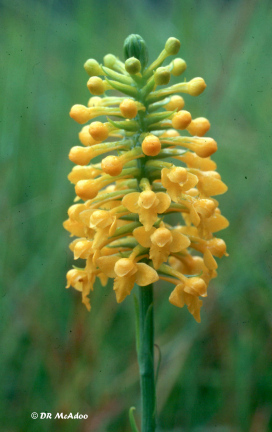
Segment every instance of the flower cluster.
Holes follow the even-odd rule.
[[[199,96],[207,85],[200,77],[169,86],[171,76],[180,76],[186,69],[186,62],[179,57],[162,66],[167,58],[178,53],[181,43],[173,37],[168,39],[163,50],[151,65],[147,66],[148,57],[145,43],[139,35],[131,35],[126,39],[124,47],[125,63],[111,54],[105,55],[103,65],[90,58],[83,66],[90,77],[86,85],[92,95],[86,106],[74,104],[69,115],[80,124],[86,124],[78,134],[82,145],[73,147],[68,157],[75,165],[68,177],[75,186],[75,203],[68,210],[68,218],[63,225],[76,239],[69,245],[76,259],[87,260],[84,268],[75,267],[67,273],[67,287],[72,286],[82,293],[82,302],[90,309],[89,295],[97,276],[104,286],[109,278],[113,278],[117,302],[122,302],[131,292],[135,283],[141,286],[146,286],[160,279],[170,282],[174,287],[169,299],[172,304],[182,308],[185,304],[196,320],[200,321],[201,297],[206,297],[209,281],[217,276],[217,263],[215,259],[227,254],[225,242],[213,235],[228,226],[228,221],[220,212],[215,196],[225,193],[227,189],[210,157],[217,149],[217,143],[211,138],[205,136],[210,127],[209,121],[204,117],[193,118],[190,112],[184,109],[184,98],[176,93]],[[178,224],[172,227],[168,215],[178,213]],[[93,160],[102,155],[103,159],[99,162]]]

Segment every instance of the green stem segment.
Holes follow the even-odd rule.
[[[142,421],[142,425],[141,432],[155,432],[155,416],[156,404],[154,368],[154,330],[153,307],[153,284],[139,288],[139,314],[140,334],[138,358],[140,371],[141,397]]]

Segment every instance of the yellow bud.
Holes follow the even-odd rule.
[[[188,83],[188,93],[193,96],[197,96],[201,94],[205,89],[206,88],[206,84],[203,78],[198,77],[193,79],[189,82]]]
[[[94,96],[90,98],[87,105],[89,106],[87,107],[95,107],[100,105],[102,101],[102,99],[98,96]]]
[[[180,46],[180,41],[177,39],[173,37],[170,37],[166,42],[165,47],[165,51],[166,51],[168,55],[175,55],[179,52]]]
[[[180,136],[178,131],[174,129],[168,129],[170,130],[166,130],[162,135],[159,136],[164,137],[172,138],[170,137],[176,137]]]
[[[91,93],[98,96],[103,94],[105,91],[104,83],[102,79],[96,76],[93,76],[88,80],[87,85],[88,88]]]
[[[172,65],[173,65],[173,69],[171,71],[172,75],[175,76],[179,76],[186,70],[187,66],[186,62],[182,59],[180,58],[176,58],[178,59],[173,60]]]
[[[86,146],[91,146],[100,142],[100,141],[93,140],[95,139],[90,135],[89,130],[89,126],[87,125],[86,127],[85,125],[79,133],[79,138],[82,144]]]
[[[184,100],[181,96],[175,95],[171,97],[170,102],[166,105],[164,107],[166,110],[173,111],[177,109],[179,111],[183,108],[185,104]]]
[[[132,75],[139,73],[141,70],[141,63],[138,59],[134,57],[129,57],[125,62],[125,68],[128,73]]]
[[[126,258],[120,258],[116,263],[114,267],[114,270],[117,276],[122,277],[126,276],[130,276],[137,272],[137,268],[136,266],[130,259]]]
[[[190,134],[193,135],[201,137],[205,135],[208,130],[210,129],[210,125],[209,121],[206,118],[200,117],[190,121],[192,122],[188,125],[187,129]]]
[[[103,141],[108,138],[109,133],[107,127],[102,123],[97,121],[92,123],[91,124],[89,127],[89,132],[93,139],[97,141]]]
[[[122,172],[123,166],[119,157],[110,155],[108,156],[102,160],[101,165],[102,170],[107,174],[111,175],[112,176],[116,176],[120,174]]]
[[[90,121],[90,113],[88,108],[82,105],[77,104],[73,106],[70,111],[70,117],[72,118],[79,123],[82,124],[86,123],[89,119]]]
[[[161,143],[158,137],[154,135],[150,134],[151,135],[146,136],[143,141],[142,144],[142,150],[145,155],[150,156],[154,156],[158,155],[161,149]]]
[[[78,165],[86,165],[89,163],[91,154],[90,151],[91,147],[85,147],[75,146],[71,148],[69,155],[69,159],[74,163]]]
[[[84,68],[90,77],[95,76],[103,74],[103,72],[97,61],[93,59],[88,59],[84,64]]]
[[[167,68],[163,67],[159,67],[154,74],[154,80],[156,85],[166,85],[169,83],[171,76],[171,75]]]
[[[211,138],[203,138],[200,144],[196,146],[195,145],[193,149],[197,155],[203,158],[209,157],[210,156],[217,151],[217,144],[215,140]]]
[[[186,129],[186,127],[190,124],[191,120],[192,120],[191,115],[188,111],[184,110],[180,110],[182,111],[179,111],[175,114],[174,115],[172,119],[172,124],[175,129],[182,130]]]
[[[122,114],[125,118],[132,119],[136,117],[138,112],[137,106],[135,102],[131,99],[125,99],[121,102],[120,107],[120,109]]]
[[[115,58],[117,57],[111,54],[106,54],[108,55],[104,56],[103,61],[104,61],[104,65],[109,68],[113,68],[114,64],[115,64],[117,59]]]
[[[75,191],[78,197],[79,197],[84,200],[92,199],[96,197],[99,191],[97,186],[97,182],[94,180],[80,180],[76,185],[75,187]]]

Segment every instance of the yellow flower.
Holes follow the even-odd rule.
[[[67,283],[66,288],[68,288],[72,286],[78,291],[82,292],[82,302],[86,307],[89,311],[91,308],[90,302],[88,296],[91,290],[93,290],[93,285],[95,277],[94,276],[90,277],[89,273],[84,270],[80,270],[74,269],[67,272]]]
[[[97,276],[104,285],[108,278],[113,278],[117,301],[121,302],[131,291],[135,283],[142,287],[161,279],[176,285],[170,296],[170,302],[179,307],[186,305],[197,321],[200,321],[201,297],[206,297],[209,281],[217,276],[217,263],[214,259],[227,255],[224,241],[214,237],[215,233],[228,226],[228,220],[220,213],[218,201],[213,197],[228,191],[210,156],[217,150],[217,142],[206,136],[211,124],[205,117],[193,118],[186,105],[187,95],[197,96],[205,90],[206,84],[202,78],[185,79],[174,85],[168,84],[172,76],[180,76],[187,68],[186,62],[180,58],[171,59],[167,64],[168,57],[178,53],[181,44],[176,38],[170,37],[158,57],[149,65],[146,44],[139,35],[131,35],[125,42],[125,63],[116,56],[108,53],[103,60],[103,66],[91,58],[85,62],[84,67],[88,75],[87,87],[94,96],[89,99],[86,105],[75,104],[70,111],[70,117],[83,126],[79,132],[80,145],[75,144],[70,151],[69,158],[75,165],[68,177],[75,189],[74,204],[68,210],[68,218],[62,225],[75,239],[69,244],[75,259],[86,260],[85,268],[70,270],[67,275],[68,285],[82,292],[82,301],[90,308],[88,296]],[[177,218],[177,226],[172,225],[172,216]],[[102,158],[93,163],[94,158]]]
[[[109,277],[114,278],[114,284],[113,289],[115,290],[117,302],[119,303],[123,301],[127,295],[129,295],[135,283],[136,283],[140,286],[146,286],[153,283],[159,279],[157,272],[151,267],[144,263],[137,263],[129,258],[121,258],[118,256],[110,256],[108,257],[102,257],[98,258],[97,262],[99,267],[101,271]]]
[[[158,269],[163,262],[166,262],[170,253],[176,253],[181,251],[186,248],[190,245],[190,241],[187,236],[182,234],[177,230],[170,230],[165,227],[162,223],[159,229],[153,227],[147,231],[142,227],[136,228],[133,232],[134,237],[135,237],[141,246],[148,248],[150,248],[149,256],[153,263],[155,269]]]
[[[150,230],[153,225],[156,221],[159,214],[164,213],[169,207],[171,203],[170,197],[166,194],[162,192],[156,193],[150,190],[148,190],[140,193],[136,192],[127,195],[123,198],[122,203],[130,212],[139,214],[139,221],[143,224],[146,231]]]
[[[188,172],[186,168],[178,167],[174,167],[170,169],[166,168],[162,168],[161,177],[162,185],[165,187],[172,200],[177,203],[180,202],[181,194],[187,191],[192,188],[198,183],[198,179],[195,175]]]
[[[200,314],[200,310],[202,306],[203,302],[196,296],[185,291],[185,285],[183,284],[178,284],[171,294],[169,298],[170,303],[171,303],[176,306],[182,308],[186,304],[189,311],[194,317],[197,322],[201,322]]]

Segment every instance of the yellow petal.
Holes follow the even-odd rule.
[[[96,209],[87,209],[89,210],[85,210],[80,213],[79,217],[82,223],[90,228],[91,228],[91,224],[90,219],[93,213]]]
[[[189,173],[188,173],[187,177],[187,181],[185,183],[183,187],[183,190],[186,191],[194,187],[198,182],[198,177],[196,175]]]
[[[116,297],[117,303],[121,303],[126,297],[128,295],[130,295],[131,291],[133,288],[135,282],[136,276],[136,274],[133,275],[128,277],[116,277],[114,281],[114,285],[113,288],[116,294]]]
[[[153,283],[159,279],[159,277],[156,271],[151,267],[144,263],[137,263],[136,283],[140,286],[145,286],[150,284]]]
[[[117,226],[117,217],[115,216],[113,221],[110,227],[109,234],[109,236],[111,236],[115,233]]]
[[[211,250],[206,249],[204,253],[204,262],[207,268],[213,270],[217,269],[218,266],[215,260],[210,251]]]
[[[169,247],[167,247],[161,248],[156,245],[152,244],[150,248],[150,252],[149,256],[153,263],[155,269],[158,269],[162,263],[167,261],[170,252]]]
[[[156,229],[152,227],[149,231],[146,231],[144,227],[139,227],[135,229],[134,228],[133,235],[134,237],[138,242],[141,246],[146,247],[150,247],[151,243],[151,239],[150,238],[153,233]]]
[[[101,257],[97,259],[97,264],[101,271],[107,276],[111,278],[115,278],[116,276],[114,269],[116,262],[121,258],[117,256],[104,256],[106,257]]]
[[[210,231],[213,233],[217,232],[228,227],[229,226],[229,222],[228,221],[225,217],[220,214],[216,213],[214,213],[211,217],[205,220],[205,225],[209,231]]]
[[[178,284],[175,288],[170,295],[169,300],[170,303],[176,306],[181,308],[184,306],[185,302],[184,298],[184,294],[183,290],[184,284]]]
[[[182,250],[187,248],[190,245],[190,241],[188,237],[187,236],[182,234],[176,230],[172,230],[171,232],[172,234],[173,240],[170,246],[170,251],[174,253]]]
[[[162,213],[168,209],[171,203],[171,199],[169,195],[163,192],[158,192],[156,195],[159,200],[159,203],[156,208],[157,212],[158,213]]]
[[[138,201],[140,194],[139,192],[132,192],[124,197],[122,201],[122,205],[127,208],[127,209],[133,213],[138,213],[139,208],[138,203]]]
[[[189,312],[194,316],[195,320],[199,323],[201,322],[200,311],[201,305],[202,307],[202,302],[199,298],[186,293],[185,294],[185,301],[187,305]]]
[[[152,230],[151,229],[152,227],[155,222],[156,222],[157,218],[157,212],[151,208],[152,209],[145,209],[141,208],[139,214],[139,221],[143,224],[146,231]]]
[[[190,216],[192,223],[196,226],[198,226],[200,222],[200,218],[197,212],[196,211],[195,207],[192,204],[190,211]]]

